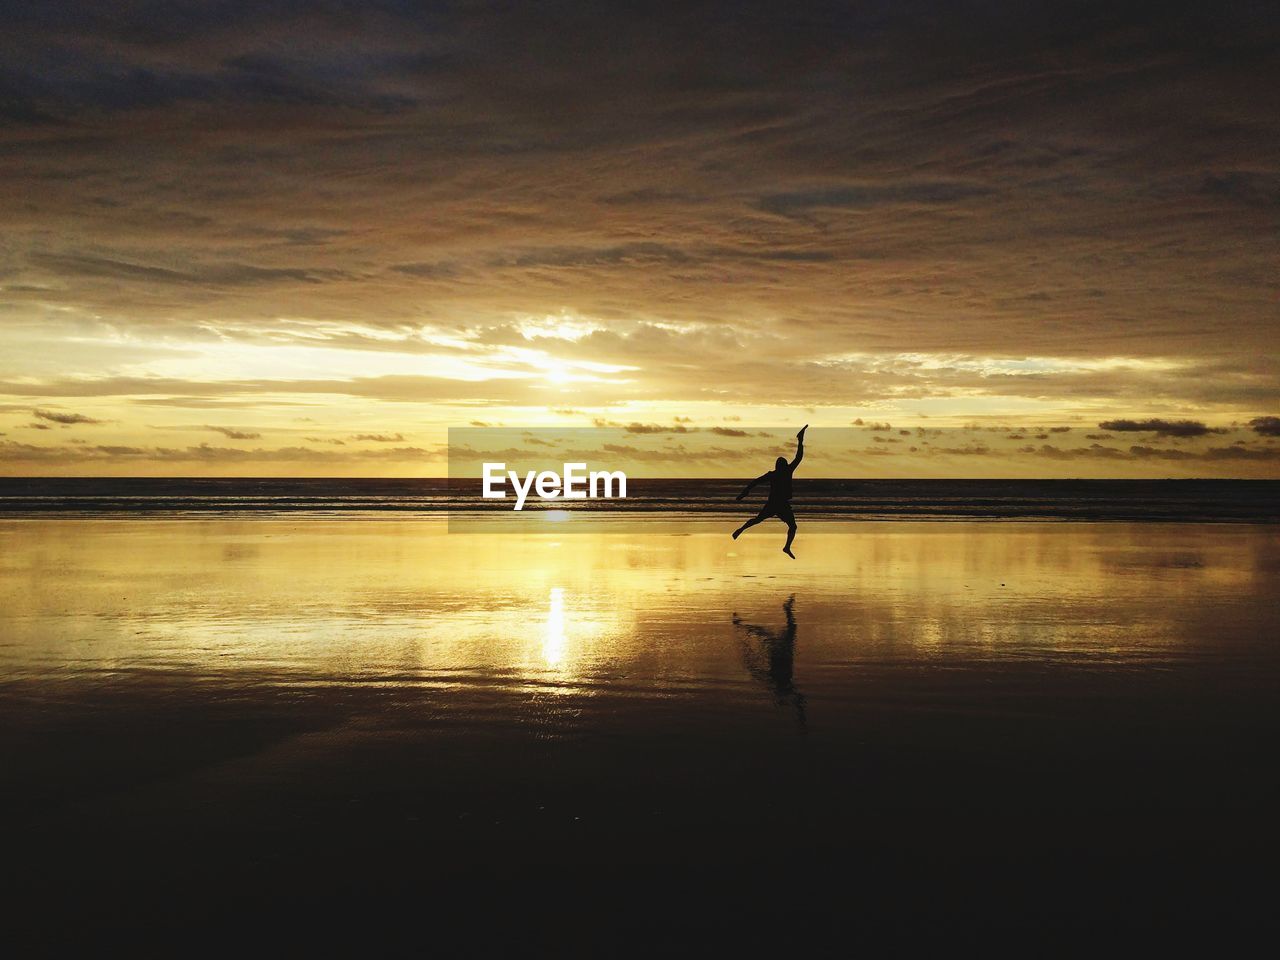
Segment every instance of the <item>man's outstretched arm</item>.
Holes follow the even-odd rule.
[[[750,481],[744,489],[736,498],[737,502],[743,500],[756,485],[770,478],[771,472],[766,473]]]
[[[803,458],[804,452],[804,436],[808,426],[807,423],[797,434],[797,452],[795,458],[791,461],[790,466],[793,471],[799,465]]]

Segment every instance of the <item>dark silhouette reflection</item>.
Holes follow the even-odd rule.
[[[776,631],[742,621],[737,614],[733,614],[733,624],[743,630],[743,657],[746,668],[753,678],[771,690],[778,706],[785,706],[794,710],[798,724],[802,730],[806,730],[805,698],[794,686],[793,674],[797,623],[794,613],[794,594],[782,604],[787,623],[784,629]]]
[[[804,436],[808,427],[807,423],[797,434],[797,452],[790,464],[782,457],[777,458],[774,469],[750,481],[744,490],[736,498],[737,502],[743,500],[757,484],[768,481],[770,491],[766,502],[757,515],[745,522],[731,534],[735,541],[744,531],[772,516],[776,516],[788,526],[788,535],[782,551],[795,560],[791,547],[797,528],[791,504],[792,494],[792,475],[803,459],[804,451]]]

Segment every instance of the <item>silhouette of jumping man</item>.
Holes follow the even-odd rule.
[[[797,434],[797,451],[794,459],[789,463],[782,457],[777,458],[774,469],[752,480],[736,498],[737,502],[743,500],[757,484],[768,480],[770,487],[768,499],[757,515],[740,526],[732,535],[735,540],[747,529],[773,516],[777,517],[788,526],[788,535],[782,551],[795,560],[791,547],[797,528],[791,505],[792,491],[792,475],[802,460],[804,452],[804,435],[808,427],[807,423]]]
[[[771,691],[778,706],[792,706],[802,731],[806,727],[805,698],[794,686],[794,664],[797,623],[793,610],[795,598],[793,594],[782,604],[787,624],[784,629],[779,631],[744,622],[734,612],[732,622],[758,641],[758,648],[754,649],[744,639],[743,648],[744,663],[752,677]]]

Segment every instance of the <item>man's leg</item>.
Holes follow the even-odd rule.
[[[748,520],[732,533],[732,538],[735,540],[747,529],[762,522],[772,515],[772,511],[767,509],[762,509],[758,515]]]
[[[797,531],[797,525],[792,511],[789,506],[784,510],[780,510],[778,513],[779,518],[788,525],[788,535],[782,551],[795,560],[795,556],[791,550],[791,546]]]

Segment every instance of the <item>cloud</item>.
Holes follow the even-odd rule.
[[[993,190],[982,184],[953,181],[903,181],[903,182],[832,185],[795,191],[767,194],[760,197],[755,203],[761,210],[782,216],[797,216],[818,209],[866,209],[883,206],[929,205],[951,207],[966,200],[989,195]]]
[[[694,256],[674,246],[648,242],[627,244],[592,247],[562,247],[536,248],[499,254],[488,260],[488,266],[498,269],[559,268],[579,268],[608,265],[685,264],[693,262]]]
[[[1264,447],[1248,447],[1240,445],[1234,445],[1226,447],[1210,448],[1203,454],[1203,458],[1210,461],[1219,460],[1239,460],[1272,462],[1280,461],[1280,448],[1272,446]]]
[[[1123,419],[1099,422],[1100,429],[1115,432],[1154,432],[1157,436],[1180,437],[1196,437],[1214,433],[1225,433],[1224,429],[1210,427],[1199,421],[1186,419],[1180,420],[1149,419],[1140,421]]]
[[[1177,449],[1155,448],[1144,445],[1134,445],[1129,448],[1129,452],[1132,457],[1143,459],[1156,459],[1180,461],[1188,461],[1198,459],[1204,455],[1189,451]]]
[[[295,268],[267,268],[237,263],[212,263],[184,269],[134,263],[81,254],[33,254],[28,259],[29,263],[46,269],[51,275],[67,279],[82,278],[136,281],[154,284],[209,286],[237,286],[283,282],[316,283],[343,277],[340,270],[310,270]]]
[[[378,461],[441,461],[444,450],[409,446],[375,450],[351,451],[324,451],[306,447],[256,448],[219,447],[207,444],[177,448],[159,446],[147,447],[119,444],[43,446],[0,440],[0,460],[57,465],[117,462],[199,464],[273,463],[294,464],[317,463],[343,464]]]
[[[355,435],[350,439],[357,441],[363,441],[383,443],[403,442],[404,438],[400,433],[390,434],[363,433]]]
[[[204,429],[220,433],[229,439],[244,440],[260,439],[261,434],[256,432],[243,431],[226,427],[210,425],[204,425]]]
[[[735,449],[723,447],[697,448],[687,448],[683,445],[664,448],[645,448],[627,444],[604,443],[596,450],[567,451],[566,456],[574,455],[586,458],[599,455],[600,451],[637,462],[653,462],[671,464],[688,464],[692,463],[717,465],[738,462],[771,462],[776,456],[776,450],[770,447]]]
[[[1280,417],[1272,416],[1255,417],[1249,421],[1249,425],[1254,432],[1263,436],[1274,437],[1280,436]]]
[[[39,419],[65,425],[92,424],[100,424],[105,421],[92,418],[85,415],[72,413],[65,413],[40,409],[35,409],[32,414]]]
[[[1233,170],[1206,176],[1201,186],[1201,192],[1207,195],[1229,199],[1255,207],[1262,206],[1280,206],[1280,173],[1269,171],[1247,171]]]
[[[1124,451],[1095,443],[1086,448],[1060,448],[1053,445],[1045,444],[1037,448],[1029,445],[1021,451],[1054,460],[1102,459],[1107,460],[1125,460],[1130,458]]]
[[[711,433],[721,436],[728,437],[746,437],[752,435],[747,431],[739,429],[718,426],[714,426],[709,429]]]
[[[299,404],[299,397],[344,396],[393,403],[431,403],[472,405],[544,405],[542,401],[558,395],[541,376],[513,377],[479,380],[397,374],[386,376],[296,380],[186,380],[168,377],[74,377],[34,383],[26,381],[0,381],[0,395],[64,397],[128,397],[141,404],[182,407],[261,406]],[[608,382],[590,383],[575,391],[575,399],[591,401],[591,406],[607,406],[618,402],[620,391]],[[657,395],[657,391],[645,391],[644,396]]]
[[[1272,447],[1247,447],[1240,444],[1224,447],[1213,447],[1204,451],[1192,452],[1179,449],[1167,449],[1138,446],[1129,447],[1131,454],[1138,458],[1183,461],[1230,461],[1234,460],[1247,461],[1273,461],[1280,460],[1280,448]]]
[[[1269,462],[1280,461],[1280,447],[1249,447],[1238,444],[1224,447],[1211,447],[1204,450],[1190,450],[1179,448],[1160,448],[1147,445],[1132,445],[1126,450],[1094,443],[1087,447],[1062,449],[1051,445],[1043,445],[1038,448],[1029,446],[1021,449],[1020,453],[1031,454],[1055,460],[1104,460],[1137,462],[1153,460],[1187,463],[1208,463],[1228,461],[1244,461]]]
[[[688,427],[680,423],[669,425],[633,422],[625,425],[624,430],[631,434],[662,434],[667,433],[682,434],[690,432]]]

